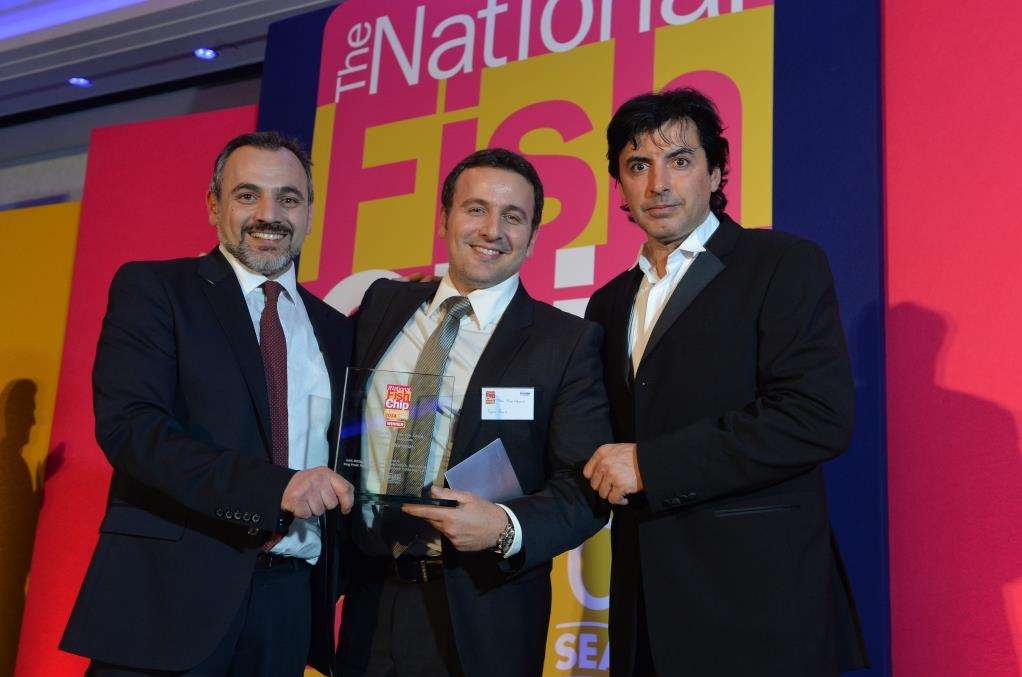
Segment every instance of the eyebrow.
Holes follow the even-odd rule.
[[[489,208],[493,206],[490,202],[480,198],[468,198],[460,203],[461,208],[471,205],[477,205]],[[519,213],[523,218],[527,218],[527,212],[520,206],[514,204],[510,204],[503,207],[501,211],[505,213],[512,211]]]
[[[682,146],[667,154],[666,159],[670,160],[683,155],[694,155],[696,149],[686,146]]]
[[[287,185],[282,187],[277,191],[278,195],[287,193],[294,194],[300,197],[305,197],[298,188],[294,186]]]
[[[685,146],[677,148],[666,155],[666,159],[670,160],[680,156],[689,156],[694,155],[695,149]],[[626,158],[626,163],[629,163],[639,161],[651,162],[651,158],[644,155],[633,154]]]
[[[237,191],[245,190],[261,194],[263,191],[262,187],[249,183],[242,183],[235,186],[231,191],[232,194],[239,192]],[[303,198],[304,200],[304,196],[298,188],[289,184],[278,189],[276,193],[277,195],[288,194],[293,194]]]
[[[521,215],[523,219],[528,217],[526,211],[522,208],[516,205],[512,204],[505,207],[503,210],[504,213],[511,212],[516,212]]]

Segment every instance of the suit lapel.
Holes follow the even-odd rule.
[[[480,357],[469,381],[455,428],[449,466],[453,466],[469,454],[468,444],[479,428],[481,413],[481,389],[485,386],[498,384],[508,366],[529,335],[527,328],[532,324],[534,302],[520,282],[518,289],[495,328],[494,332]]]
[[[684,275],[665,306],[654,326],[642,357],[643,361],[651,354],[666,332],[678,319],[691,303],[724,268],[723,263],[711,252],[707,250],[698,255]]]
[[[632,310],[637,292],[642,279],[642,273],[637,264],[629,273],[621,278],[616,288],[614,302],[611,308],[623,310],[611,318],[611,325],[606,338],[608,345],[608,355],[611,362],[610,367],[613,373],[621,375],[627,387],[631,389],[633,378],[629,349],[629,329]]]
[[[361,336],[356,336],[360,346],[354,365],[364,368],[374,368],[412,315],[421,304],[435,295],[439,282],[429,284],[404,284],[387,299],[382,300],[387,305],[377,309],[372,309],[373,316],[381,319],[371,337],[364,341]]]
[[[270,439],[268,394],[262,358],[252,321],[239,284],[228,263],[218,249],[214,248],[210,254],[199,259],[197,272],[209,284],[201,285],[217,319],[235,354],[255,408],[265,442]]]
[[[664,308],[653,329],[640,362],[640,367],[645,360],[655,349],[666,333],[677,321],[694,300],[725,267],[722,259],[734,248],[741,227],[725,215],[721,215],[718,227],[707,243],[706,250],[699,254],[685,273]]]

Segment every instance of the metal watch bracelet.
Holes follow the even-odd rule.
[[[515,528],[509,516],[505,527],[498,537],[495,544],[491,550],[502,557],[506,555],[514,541],[515,535]]]

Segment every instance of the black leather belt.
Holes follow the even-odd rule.
[[[392,579],[407,583],[419,583],[443,579],[444,571],[442,559],[438,556],[421,558],[405,557],[400,557],[391,561],[388,574]]]
[[[297,571],[310,566],[306,560],[298,558],[285,556],[264,552],[259,552],[257,556],[255,567],[256,570],[263,570],[272,569]]]

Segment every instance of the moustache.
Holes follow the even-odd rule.
[[[271,222],[265,223],[247,225],[242,228],[242,235],[248,235],[254,232],[281,234],[289,236],[293,234],[294,227],[289,223],[285,222]]]

